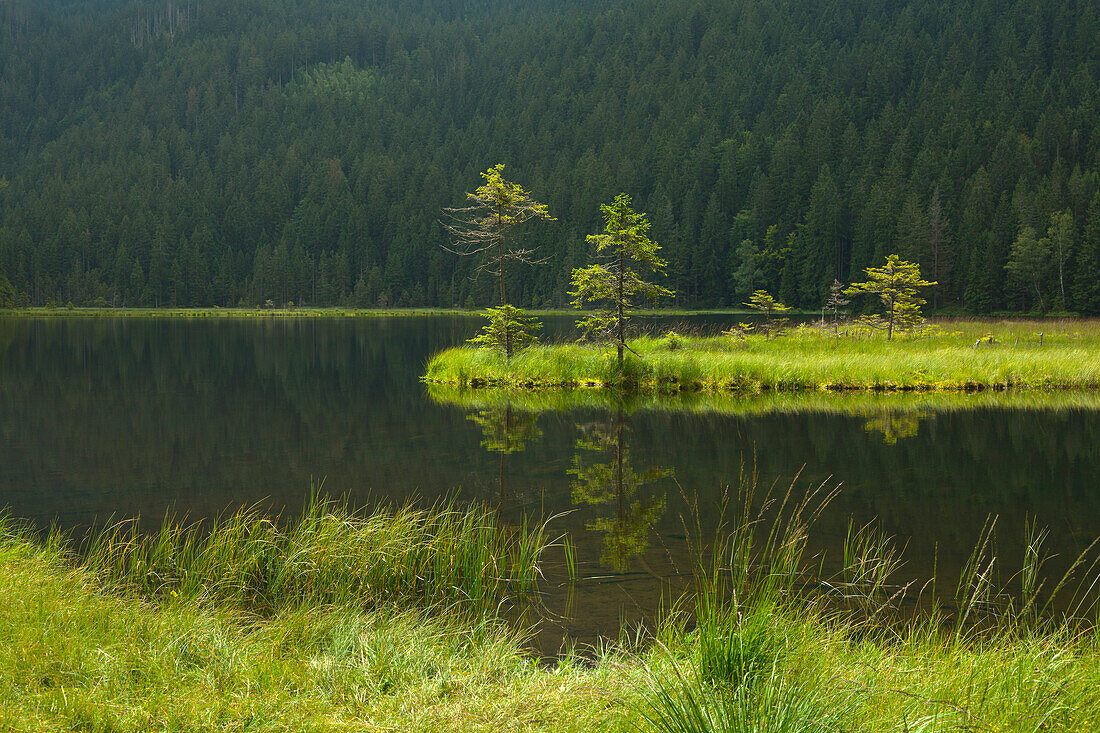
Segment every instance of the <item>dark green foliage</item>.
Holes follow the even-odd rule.
[[[16,303],[16,294],[11,284],[2,272],[0,272],[0,309],[9,309],[14,307]]]
[[[1083,313],[1089,315],[1100,315],[1100,194],[1098,194],[1090,206],[1081,244],[1076,253],[1074,300],[1076,307]]]
[[[1024,296],[1033,295],[1040,310],[1046,310],[1046,303],[1043,294],[1043,287],[1051,269],[1051,247],[1049,238],[1040,238],[1032,227],[1024,227],[1012,245],[1009,259],[1005,266],[1009,276],[1009,284]]]
[[[562,306],[567,275],[584,261],[579,234],[597,226],[597,203],[616,190],[634,190],[637,209],[650,212],[680,305],[732,305],[765,288],[796,308],[817,309],[834,278],[846,281],[896,251],[941,284],[928,299],[981,311],[1028,307],[1006,283],[1010,246],[1024,226],[1046,234],[1053,213],[1071,212],[1076,235],[1059,280],[1053,269],[1041,287],[1071,310],[1097,312],[1095,243],[1087,233],[1100,158],[1100,10],[1091,2],[901,0],[897,2],[809,3],[792,0],[626,0],[457,3],[355,3],[347,0],[151,3],[6,1],[0,9],[0,268],[31,303],[138,305],[341,304],[364,306],[481,304],[488,296],[469,276],[478,264],[443,252],[437,212],[461,199],[465,183],[499,159],[550,202],[559,221],[531,232],[522,245],[552,258],[542,269],[506,274],[511,303]]]

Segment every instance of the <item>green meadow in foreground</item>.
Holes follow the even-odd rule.
[[[882,336],[850,327],[838,334],[831,328],[801,326],[772,339],[761,335],[688,336],[675,333],[632,339],[621,371],[610,348],[587,344],[534,345],[508,360],[493,351],[468,347],[451,348],[431,358],[425,370],[424,381],[462,386],[501,386],[529,388],[566,388],[619,385],[642,390],[676,391],[849,390],[963,390],[1035,388],[1100,388],[1100,321],[1065,320],[1061,321],[946,322],[929,326],[922,332],[888,341]]]
[[[36,539],[8,519],[0,524],[0,730],[217,731],[349,730],[742,731],[1094,731],[1100,718],[1100,637],[1095,630],[1095,606],[1074,593],[1059,616],[1048,612],[1052,587],[1041,586],[1044,533],[1029,528],[1028,554],[1013,577],[1016,603],[998,605],[997,563],[983,534],[949,609],[914,614],[900,611],[899,554],[889,540],[869,527],[850,531],[839,577],[810,583],[817,558],[803,556],[819,495],[754,497],[745,482],[717,543],[700,550],[693,592],[672,607],[656,630],[629,632],[597,649],[541,661],[525,651],[523,633],[499,620],[498,608],[537,603],[533,584],[552,549],[543,526],[502,528],[489,512],[448,508],[357,513],[316,501],[301,520],[282,526],[248,511],[206,529],[169,522],[157,533],[138,535],[127,525],[100,532],[79,556],[63,538]]]

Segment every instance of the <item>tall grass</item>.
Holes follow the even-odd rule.
[[[143,533],[134,521],[121,522],[93,535],[82,564],[97,573],[108,586],[147,597],[198,601],[209,605],[230,604],[266,614],[292,606],[336,605],[368,609],[393,604],[456,606],[480,612],[492,611],[507,598],[533,593],[542,549],[547,544],[544,525],[525,524],[511,529],[500,526],[488,509],[450,505],[429,509],[405,508],[364,513],[352,511],[346,505],[314,497],[300,518],[283,526],[254,509],[245,509],[209,526],[167,519],[157,532]]]
[[[1005,579],[995,550],[996,520],[990,517],[959,580],[950,611],[919,598],[931,584],[897,583],[903,564],[902,551],[875,526],[849,527],[840,570],[835,577],[824,577],[822,557],[805,554],[815,515],[832,497],[823,486],[810,489],[797,498],[794,490],[758,492],[755,475],[744,473],[721,507],[717,542],[696,545],[697,580],[695,589],[674,607],[658,632],[656,648],[647,660],[648,680],[638,711],[652,728],[666,733],[867,730],[944,731],[952,730],[1085,731],[1100,729],[1100,647],[1095,546],[1087,548],[1059,581],[1044,593],[1045,531],[1032,521],[1025,528],[1027,544],[1018,572]],[[701,538],[699,511],[694,508],[688,534]],[[900,611],[906,593],[915,593],[906,613]]]

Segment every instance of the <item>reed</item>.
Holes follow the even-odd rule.
[[[457,606],[481,613],[492,611],[506,599],[534,593],[541,552],[546,545],[545,524],[527,524],[511,529],[499,526],[490,511],[475,507],[458,509],[453,503],[430,509],[403,508],[364,514],[314,496],[300,518],[283,526],[254,509],[245,509],[208,526],[167,519],[156,533],[142,533],[134,520],[113,525],[93,536],[82,564],[97,573],[108,586],[145,597],[199,602],[210,605],[228,604],[262,613],[272,613],[288,606],[337,605],[367,609],[392,604]]]
[[[754,474],[743,473],[721,506],[718,542],[696,545],[697,584],[666,617],[646,665],[648,675],[644,696],[636,709],[653,729],[674,733],[703,731],[962,730],[1092,731],[1100,713],[1100,635],[1097,631],[1096,558],[1090,545],[1049,593],[1042,593],[1045,532],[1032,521],[1025,529],[1027,546],[1019,573],[1003,581],[995,551],[996,519],[987,521],[959,581],[951,614],[917,600],[910,613],[899,613],[900,600],[908,591],[920,595],[929,585],[896,584],[904,553],[873,525],[849,528],[838,578],[822,577],[822,560],[804,553],[815,512],[831,498],[822,486],[799,493],[792,488],[759,492]],[[1055,599],[1071,587],[1078,588],[1055,614]],[[687,531],[699,537],[697,507]]]

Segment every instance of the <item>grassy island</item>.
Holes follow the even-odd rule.
[[[803,326],[774,337],[753,334],[696,336],[673,333],[632,339],[620,371],[613,350],[590,344],[535,345],[508,359],[491,350],[460,346],[443,352],[430,359],[424,377],[425,381],[458,386],[550,389],[622,385],[642,390],[668,391],[754,392],[768,390],[849,390],[912,391],[1100,387],[1100,321],[1063,320],[1059,321],[947,321],[930,325],[921,332],[888,341],[881,335],[853,328],[841,330]]]
[[[871,730],[1091,731],[1100,717],[1100,638],[1095,630],[1095,606],[1079,603],[1057,617],[1048,615],[1035,577],[1042,564],[1042,535],[1033,536],[1019,602],[989,612],[991,558],[981,545],[957,595],[953,611],[900,612],[891,578],[900,558],[885,537],[862,530],[852,537],[843,577],[807,586],[815,558],[805,557],[808,506],[785,504],[771,532],[746,515],[736,520],[714,554],[742,561],[699,571],[693,595],[678,603],[656,629],[628,632],[598,648],[537,660],[524,646],[524,632],[497,616],[507,605],[534,602],[534,582],[555,549],[541,528],[502,528],[490,512],[449,508],[355,513],[317,502],[300,521],[282,527],[249,511],[207,529],[169,523],[146,536],[125,525],[100,532],[79,553],[65,539],[36,537],[8,519],[0,525],[0,730],[415,731],[787,731],[795,733]]]

